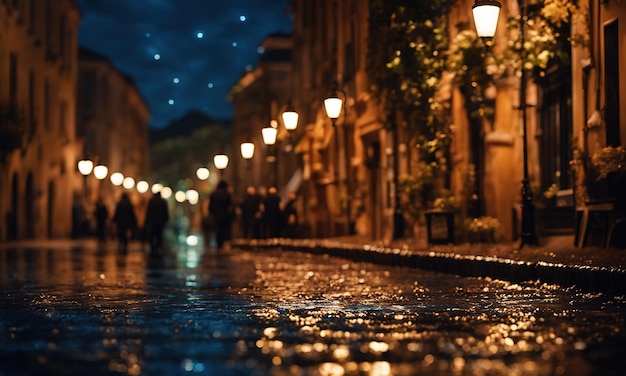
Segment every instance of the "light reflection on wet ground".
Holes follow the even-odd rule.
[[[0,318],[0,375],[84,374],[173,375],[413,375],[417,374],[500,375],[568,375],[619,374],[626,366],[626,337],[624,333],[624,296],[584,293],[536,283],[516,284],[480,279],[470,279],[412,269],[353,263],[342,259],[291,252],[234,250],[221,252],[187,249],[160,259],[148,259],[139,247],[119,256],[113,248],[105,249],[0,249]]]

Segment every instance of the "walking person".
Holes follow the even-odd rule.
[[[144,229],[149,243],[151,255],[156,255],[157,253],[162,251],[163,243],[163,235],[166,225],[169,220],[169,211],[167,201],[163,199],[160,192],[155,192],[148,202],[146,210]]]
[[[109,216],[108,209],[104,204],[102,198],[98,198],[95,208],[96,230],[97,239],[99,244],[102,245],[106,243],[107,233],[107,223]]]
[[[119,251],[125,253],[127,252],[128,248],[129,237],[132,236],[132,232],[137,228],[137,222],[133,206],[127,194],[123,192],[120,199],[117,203],[114,212],[113,221],[115,222],[117,229],[117,235]]]
[[[285,221],[285,226],[286,236],[289,238],[297,238],[298,234],[297,232],[298,224],[298,214],[296,206],[296,201],[297,197],[295,192],[289,192],[287,201],[283,210],[283,214]]]
[[[263,218],[265,230],[267,231],[266,235],[270,238],[277,238],[281,236],[281,230],[283,222],[282,217],[282,213],[280,207],[280,197],[278,196],[276,187],[270,187],[266,196],[263,201]]]
[[[218,184],[215,191],[213,191],[209,197],[209,215],[212,217],[211,222],[214,224],[217,247],[219,249],[223,248],[226,242],[230,240],[231,234],[231,224],[234,210],[231,193],[229,191],[229,185],[225,180],[221,180]]]
[[[257,239],[261,237],[262,213],[262,199],[260,195],[258,195],[254,186],[248,186],[245,196],[240,206],[241,210],[243,237],[250,240],[252,238]]]

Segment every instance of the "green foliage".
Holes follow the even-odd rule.
[[[424,210],[436,197],[436,192],[447,169],[450,140],[449,101],[445,98],[440,98],[443,75],[446,69],[446,55],[442,52],[448,50],[447,23],[447,15],[455,0],[448,0],[408,2],[397,0],[372,0],[370,4],[368,63],[368,75],[372,84],[372,90],[381,101],[383,116],[388,124],[396,121],[396,114],[401,112],[419,155],[419,164],[415,176],[406,178],[401,189],[404,194],[404,202],[414,206],[407,211],[416,215]]]
[[[501,225],[500,221],[496,218],[488,216],[483,216],[476,218],[466,218],[464,222],[463,229],[465,236],[470,243],[494,243],[498,241],[500,237],[500,233]]]
[[[370,36],[368,52],[368,73],[378,98],[385,98],[383,104],[387,121],[393,121],[396,110],[402,112],[407,120],[409,129],[424,140],[434,138],[437,133],[447,126],[447,111],[446,104],[436,100],[441,84],[441,78],[445,69],[445,54],[440,53],[448,48],[446,25],[447,14],[454,1],[445,0],[422,2],[411,2],[409,6],[403,1],[376,0],[370,2]]]
[[[472,119],[481,119],[486,118],[493,121],[494,111],[494,98],[486,98],[485,93],[487,89],[493,85],[493,74],[495,71],[495,61],[492,55],[487,53],[487,49],[483,41],[479,38],[475,32],[468,30],[460,32],[453,40],[447,59],[447,68],[452,74],[452,82],[458,86],[465,99],[465,106],[469,116]]]
[[[580,34],[571,35],[571,23],[578,17],[582,17],[583,13],[573,0],[547,0],[527,6],[527,15],[524,19],[524,35],[523,44],[519,31],[521,17],[519,16],[509,18],[507,25],[509,36],[506,47],[498,64],[500,70],[511,68],[518,70],[522,68],[532,73],[535,78],[544,77],[548,69],[554,65],[561,67],[568,67],[571,62],[571,56],[570,49],[572,45],[586,45],[588,41],[588,35]]]

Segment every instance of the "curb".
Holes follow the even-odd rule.
[[[360,262],[369,262],[384,265],[409,267],[438,272],[455,274],[464,277],[488,277],[517,283],[529,281],[536,281],[549,284],[557,284],[563,287],[575,287],[583,290],[598,291],[626,291],[626,270],[618,268],[597,267],[582,265],[568,265],[541,261],[535,262],[528,262],[490,256],[462,255],[454,253],[436,252],[420,252],[404,249],[366,245],[356,245],[324,239],[281,239],[255,239],[251,240],[239,239],[231,241],[234,246],[244,249],[281,249],[305,252],[315,254],[326,254]]]

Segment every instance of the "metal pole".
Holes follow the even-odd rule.
[[[351,192],[350,175],[349,171],[351,166],[350,160],[349,145],[349,138],[348,125],[345,120],[343,124],[344,132],[344,147],[345,179],[346,201],[346,209],[347,231],[348,236],[353,234],[351,212],[351,203],[352,199],[350,196]]]
[[[527,130],[527,126],[526,79],[524,64],[526,57],[523,47],[524,43],[524,0],[518,0],[520,11],[520,36],[522,44],[521,60],[520,107],[522,112],[523,152],[523,177],[521,190],[522,202],[521,242],[520,249],[525,245],[538,245],[535,226],[535,214],[530,185],[528,169]]]
[[[278,165],[279,146],[276,144],[272,147],[274,147],[274,162],[273,160],[274,168],[274,179],[273,184],[278,190],[278,170],[279,172]]]

